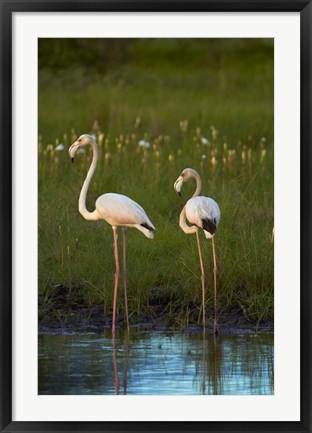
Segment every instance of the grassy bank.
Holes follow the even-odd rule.
[[[101,305],[105,316],[110,316],[112,307],[114,264],[112,229],[104,222],[87,222],[80,216],[77,205],[79,193],[91,159],[91,149],[77,157],[75,165],[71,165],[66,149],[77,136],[84,132],[95,133],[100,149],[100,160],[87,197],[88,208],[92,211],[96,197],[105,192],[117,192],[127,195],[141,204],[156,227],[155,239],[151,241],[135,230],[128,230],[128,273],[129,311],[134,316],[154,315],[160,305],[173,312],[178,324],[187,325],[190,317],[195,319],[200,313],[201,287],[196,237],[185,235],[178,226],[179,213],[196,186],[190,182],[184,186],[181,199],[174,194],[173,183],[184,167],[193,167],[202,175],[203,194],[213,197],[220,205],[221,221],[216,239],[218,266],[218,307],[221,312],[233,309],[254,322],[273,317],[273,124],[273,47],[268,41],[215,41],[207,45],[194,41],[183,45],[153,41],[132,41],[118,57],[90,62],[78,56],[69,62],[56,57],[42,45],[40,53],[39,86],[39,273],[40,312],[42,316],[51,305],[54,293],[58,286],[68,287],[68,303],[80,298],[90,307]],[[212,306],[213,286],[211,243],[202,237],[207,279],[207,307]],[[119,313],[123,312],[122,288],[120,288]],[[149,148],[138,145],[142,139],[151,144]],[[64,144],[64,151],[54,151],[59,143]],[[55,307],[55,316],[62,313]]]

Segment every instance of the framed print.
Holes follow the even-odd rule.
[[[1,2],[1,186],[1,431],[289,431],[311,431],[310,356],[310,165],[311,1],[215,1],[194,2]]]

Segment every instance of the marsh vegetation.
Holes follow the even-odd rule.
[[[116,192],[127,195],[142,205],[157,229],[152,242],[135,230],[128,230],[128,289],[130,322],[147,321],[154,324],[160,316],[166,325],[181,327],[200,321],[201,306],[201,277],[195,236],[185,236],[178,226],[179,213],[196,186],[190,182],[185,185],[181,199],[174,194],[173,183],[185,167],[193,167],[200,173],[203,183],[202,193],[215,199],[221,208],[221,220],[215,240],[218,263],[218,308],[220,317],[240,316],[256,326],[273,318],[274,292],[274,217],[273,66],[273,41],[268,39],[190,40],[179,39],[89,40],[56,40],[39,41],[39,115],[38,138],[39,238],[39,319],[44,322],[47,317],[64,324],[70,323],[72,315],[83,311],[82,323],[86,324],[95,311],[109,320],[112,311],[114,267],[112,228],[104,222],[86,222],[78,212],[79,193],[91,160],[91,149],[76,157],[75,166],[71,163],[66,149],[82,133],[95,134],[100,152],[98,166],[87,197],[88,208],[93,211],[95,199],[104,192]],[[208,280],[206,298],[208,317],[213,305],[213,282],[211,244],[202,237],[206,274]],[[118,306],[120,319],[124,317],[122,294],[120,289]]]

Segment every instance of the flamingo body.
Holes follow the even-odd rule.
[[[208,197],[200,196],[196,196],[198,197],[193,197],[187,201],[185,208],[185,212],[187,220],[192,224],[194,224],[198,227],[203,229],[205,234],[206,238],[212,238],[215,234],[218,225],[220,220],[220,210],[218,204],[212,199]]]
[[[97,199],[95,204],[99,219],[103,219],[112,226],[116,227],[120,226],[125,227],[134,227],[141,231],[147,237],[151,239],[154,237],[154,232],[155,228],[142,207],[137,203],[128,197],[127,196],[115,193],[107,193],[102,195]]]

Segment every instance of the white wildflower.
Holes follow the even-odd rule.
[[[58,144],[54,150],[57,151],[63,151],[64,149],[64,145],[63,144],[59,144],[59,146]]]
[[[143,139],[138,142],[138,146],[143,147],[147,149],[151,147],[149,146],[151,146],[149,142],[148,142]]]

